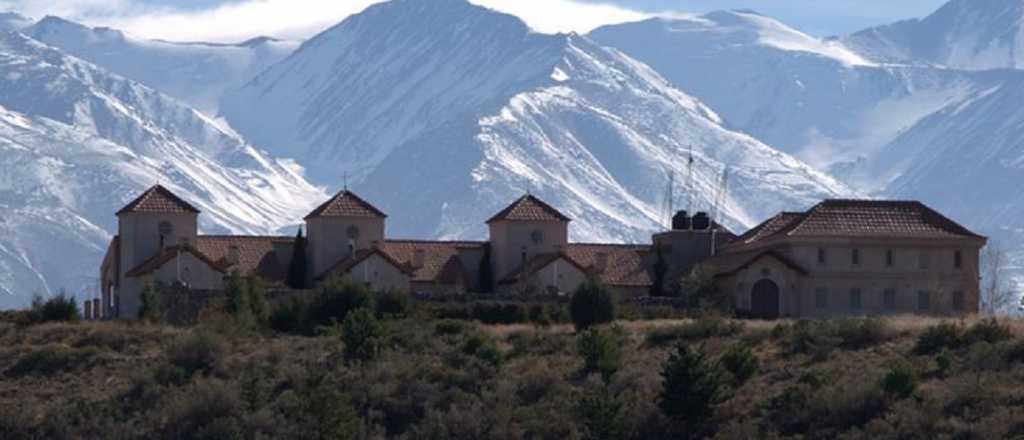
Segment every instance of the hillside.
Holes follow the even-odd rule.
[[[876,321],[737,323],[717,320],[622,322],[619,330],[602,330],[621,350],[621,358],[605,386],[599,373],[586,373],[571,326],[498,326],[404,320],[385,322],[382,353],[366,363],[345,364],[339,336],[302,337],[252,334],[221,323],[186,329],[136,324],[49,324],[23,328],[0,322],[0,431],[10,438],[333,438],[551,438],[702,438],[1010,438],[1021,433],[1024,417],[1019,410],[1022,385],[1019,369],[1024,355],[1024,327],[1013,321],[1008,329],[973,321],[947,351],[922,350],[943,346],[921,335],[936,334],[937,319],[898,318]],[[688,425],[664,415],[662,369],[677,343],[706,354],[705,366],[739,346],[749,346],[758,368],[721,369],[719,396],[707,417]],[[725,371],[754,371],[746,382]]]

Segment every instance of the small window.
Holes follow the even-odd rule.
[[[851,254],[851,261],[852,265],[857,266],[861,265],[860,256],[860,250],[858,249],[852,249]]]
[[[884,309],[888,311],[892,311],[896,310],[896,293],[895,289],[886,289],[883,293],[883,305]]]
[[[863,308],[862,297],[862,291],[858,288],[853,288],[850,293],[850,308],[854,310],[860,310]]]
[[[918,311],[926,311],[930,310],[930,296],[931,298],[930,292],[924,291],[918,291]]]
[[[827,289],[823,287],[816,288],[816,297],[815,295],[816,307],[818,309],[828,309],[828,293]]]
[[[958,269],[962,268],[962,252],[958,250],[954,252],[954,268]]]
[[[919,269],[924,270],[929,269],[930,265],[930,254],[926,251],[920,251],[918,261]]]
[[[890,268],[894,266],[894,254],[893,250],[890,249],[886,251],[886,267]]]
[[[823,248],[818,248],[817,251],[817,260],[818,264],[822,265],[826,264],[826,250]]]
[[[953,292],[952,304],[954,311],[964,311],[966,303],[965,302],[965,295],[963,291]]]

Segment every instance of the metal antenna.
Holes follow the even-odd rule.
[[[694,164],[693,147],[691,143],[688,147],[688,166],[686,187],[686,191],[688,196],[687,207],[688,212],[692,213],[693,209],[694,189],[693,185],[694,179]]]
[[[666,172],[668,175],[668,185],[662,201],[662,220],[667,228],[667,229],[671,230],[672,224],[672,218],[674,214],[675,206],[675,194],[674,190],[675,184],[675,171],[666,167]]]

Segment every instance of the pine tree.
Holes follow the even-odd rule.
[[[288,286],[294,289],[304,289],[308,288],[307,282],[308,276],[308,265],[306,257],[306,240],[303,236],[303,230],[299,228],[295,241],[292,259],[289,267],[288,278]]]
[[[718,366],[707,358],[702,348],[694,350],[684,344],[679,344],[664,365],[662,370],[663,386],[659,401],[659,406],[664,414],[675,421],[682,422],[690,437],[700,437],[694,434],[707,424],[714,414],[716,405],[725,399],[726,388]]]
[[[246,320],[251,317],[251,310],[249,302],[248,283],[237,270],[230,274],[225,285],[225,292],[226,296],[225,311],[229,314],[240,320]]]

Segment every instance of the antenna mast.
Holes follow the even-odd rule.
[[[667,168],[668,178],[668,183],[662,204],[662,217],[661,219],[668,230],[672,230],[672,220],[675,208],[675,195],[674,191],[675,183],[675,171]]]
[[[693,202],[694,190],[693,186],[694,176],[694,164],[693,147],[691,143],[688,147],[688,164],[687,173],[686,190],[688,198],[687,207],[688,212],[692,215],[693,211]]]
[[[718,226],[720,223],[720,218],[726,198],[728,187],[730,173],[730,169],[727,164],[723,171],[715,196],[712,216],[711,233],[711,255],[714,256],[717,254],[717,238]]]

